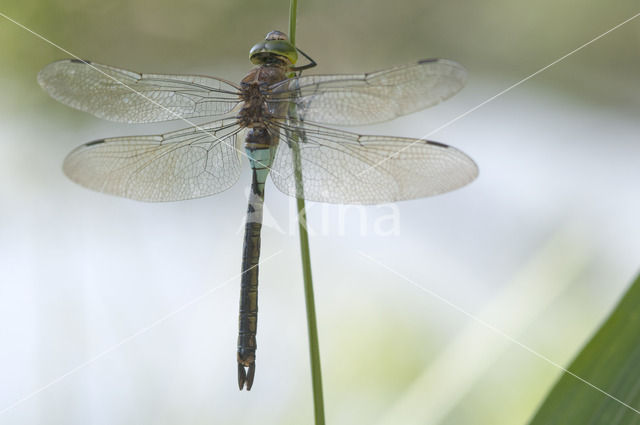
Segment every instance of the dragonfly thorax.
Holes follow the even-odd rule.
[[[274,84],[286,79],[287,68],[279,65],[262,65],[253,69],[245,76],[241,82],[241,97],[244,103],[238,115],[239,123],[244,126],[249,128],[258,127],[265,127],[264,120],[272,118],[271,113],[267,106],[266,97],[269,93],[269,87]]]
[[[243,89],[242,96],[244,103],[238,114],[238,118],[241,125],[251,128],[256,127],[263,127],[265,118],[267,118],[267,111],[265,99],[258,84],[254,83],[250,84],[242,84]]]

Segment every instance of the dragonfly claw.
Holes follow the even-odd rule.
[[[255,363],[251,363],[250,365],[246,366],[242,364],[238,363],[238,381],[239,389],[242,390],[246,383],[246,389],[247,391],[251,390],[255,373]],[[244,368],[247,367],[247,369]]]

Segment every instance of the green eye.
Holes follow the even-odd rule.
[[[288,40],[279,39],[273,40],[268,40],[268,39],[253,46],[250,52],[250,59],[253,64],[262,64],[266,62],[270,56],[277,55],[285,58],[292,64],[296,63],[298,56],[296,49],[291,44]]]

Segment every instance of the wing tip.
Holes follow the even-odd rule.
[[[461,73],[466,81],[466,77],[467,71],[465,67],[459,63],[453,60],[448,59],[436,58],[428,58],[426,59],[422,59],[417,62],[418,65],[423,65],[433,63],[437,63],[442,65],[446,65],[457,70]]]
[[[40,86],[55,99],[58,100],[54,92],[60,87],[55,87],[55,82],[60,76],[61,68],[70,63],[75,64],[89,65],[93,66],[92,61],[86,60],[71,58],[73,59],[64,59],[52,62],[44,66],[37,74],[37,81]]]
[[[465,186],[470,183],[474,181],[479,175],[479,167],[477,163],[468,155],[462,151],[452,146],[442,143],[434,141],[429,140],[425,140],[426,144],[434,146],[439,148],[451,150],[454,155],[458,155],[460,159],[467,163],[468,167],[468,181],[457,188]]]

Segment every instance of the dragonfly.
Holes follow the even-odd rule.
[[[466,83],[466,71],[459,63],[444,59],[428,59],[371,73],[340,75],[302,75],[302,71],[315,66],[316,62],[290,42],[284,32],[272,31],[250,50],[250,60],[255,65],[238,84],[219,78],[194,75],[143,74],[79,59],[66,59],[49,64],[38,73],[39,84],[57,101],[100,118],[118,122],[147,123],[181,119],[191,124],[188,128],[160,135],[115,137],[87,142],[74,150],[64,159],[63,170],[70,179],[90,189],[140,201],[176,201],[209,196],[229,189],[240,177],[243,158],[247,158],[252,172],[243,248],[237,355],[239,389],[251,390],[255,374],[258,297],[258,276],[265,183],[269,175],[277,189],[288,195],[312,201],[345,204],[375,204],[414,199],[448,192],[466,185],[477,177],[478,169],[474,161],[458,149],[438,142],[422,139],[356,134],[326,126],[362,125],[383,122],[433,106],[457,93]],[[196,126],[190,119],[216,117],[212,122]],[[306,65],[296,66],[299,52],[307,61]]]

